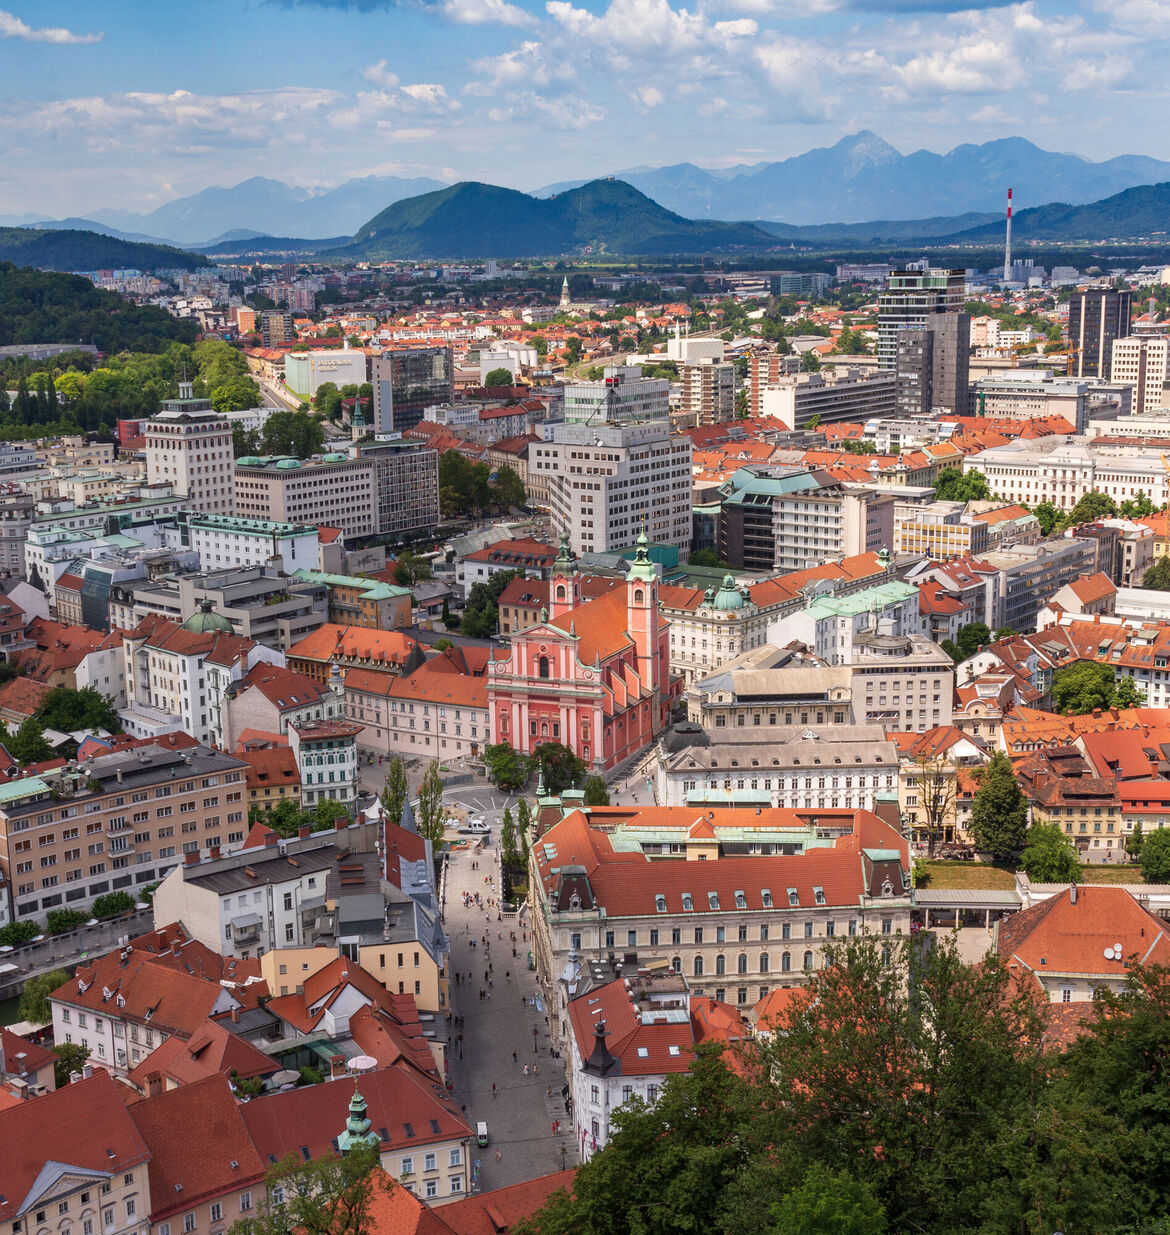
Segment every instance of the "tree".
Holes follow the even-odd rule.
[[[1154,514],[1157,509],[1147,494],[1142,490],[1138,490],[1132,499],[1123,500],[1119,505],[1118,512],[1123,518],[1138,519]]]
[[[727,564],[720,560],[716,551],[712,548],[703,548],[692,552],[688,559],[688,564],[693,566],[721,568]]]
[[[504,465],[497,470],[496,479],[492,487],[492,497],[495,504],[502,509],[510,509],[526,505],[527,493],[518,473],[511,467]]]
[[[257,456],[261,453],[262,448],[260,434],[256,429],[247,429],[236,423],[232,427],[233,447],[233,454],[236,459],[244,457]]]
[[[1085,494],[1068,515],[1064,526],[1071,526],[1103,518],[1116,516],[1118,512],[1116,503],[1106,494],[1093,490]]]
[[[821,417],[819,413],[814,413],[813,415],[809,416],[804,425],[804,429],[813,430],[821,426]]]
[[[1170,828],[1160,827],[1153,830],[1143,838],[1140,846],[1139,863],[1145,882],[1160,884],[1170,882]]]
[[[49,690],[36,714],[37,719],[42,726],[64,732],[101,729],[111,733],[122,733],[122,727],[117,712],[110,701],[91,685],[77,690],[61,686]]]
[[[867,1185],[850,1177],[847,1173],[830,1171],[817,1163],[812,1163],[801,1184],[772,1207],[773,1221],[764,1235],[882,1235],[886,1230],[884,1211]]]
[[[397,1185],[381,1170],[377,1145],[361,1145],[340,1156],[329,1154],[307,1161],[292,1153],[266,1173],[264,1199],[251,1216],[239,1218],[230,1229],[230,1235],[285,1235],[292,1230],[304,1235],[372,1235],[374,1227],[371,1206],[375,1186],[386,1191]]]
[[[53,754],[53,748],[44,737],[43,728],[35,716],[29,716],[21,724],[15,735],[8,742],[8,750],[20,764],[38,763],[51,758]]]
[[[434,853],[437,859],[443,843],[445,814],[443,803],[443,783],[441,778],[438,759],[429,764],[418,790],[416,821],[419,833],[423,838],[431,841]]]
[[[519,862],[519,853],[516,843],[516,830],[510,808],[505,807],[501,823],[501,844],[502,858],[505,866],[516,866]]]
[[[498,387],[511,387],[513,383],[513,376],[509,368],[499,367],[488,372],[483,379],[483,386],[487,388]]]
[[[1140,819],[1135,823],[1133,830],[1125,840],[1125,849],[1128,855],[1135,861],[1139,858],[1144,844],[1144,832],[1142,823]]]
[[[559,742],[547,741],[538,743],[533,754],[533,760],[542,773],[545,787],[550,794],[557,794],[570,787],[585,774],[586,765],[570,748]]]
[[[1054,673],[1051,689],[1051,700],[1056,711],[1069,715],[1083,715],[1097,709],[1105,709],[1113,706],[1116,690],[1115,670],[1109,665],[1088,661],[1079,661],[1074,664],[1059,669]]]
[[[1050,883],[1075,882],[1079,877],[1081,864],[1075,847],[1058,825],[1037,823],[1029,828],[1026,835],[1026,844],[1020,856],[1020,865],[1033,882]]]
[[[62,969],[55,969],[48,972],[32,976],[25,983],[18,1006],[17,1018],[37,1024],[42,1024],[52,1021],[49,995],[71,980],[69,973]]]
[[[484,746],[483,759],[489,780],[498,787],[509,792],[515,791],[525,784],[530,774],[526,759],[514,749],[509,742],[505,741],[498,744]]]
[[[395,755],[390,759],[386,775],[386,783],[380,797],[380,804],[388,820],[396,825],[400,822],[408,793],[408,783],[404,765],[400,756]]]
[[[916,835],[925,835],[928,858],[933,858],[936,845],[942,838],[948,822],[953,824],[957,785],[957,774],[944,755],[924,750],[914,756],[912,764],[913,771],[907,779],[907,787],[913,787],[919,804],[908,812],[913,816],[911,826]]]
[[[255,380],[250,377],[237,375],[229,378],[212,389],[209,396],[214,411],[224,413],[258,407],[261,403],[259,388]]]
[[[342,395],[335,383],[328,381],[320,384],[314,396],[314,403],[317,410],[325,419],[334,420],[339,418],[342,408]]]
[[[567,362],[570,364],[576,364],[580,362],[582,353],[582,344],[581,340],[578,336],[572,335],[566,340],[565,349]]]
[[[810,348],[802,354],[800,361],[800,371],[807,373],[812,373],[819,372],[822,367],[820,357],[815,349]]]
[[[523,570],[497,571],[488,580],[473,584],[468,592],[459,632],[470,637],[487,638],[496,635],[499,613],[499,598],[513,579],[525,577]]]
[[[990,500],[993,496],[985,477],[979,472],[964,473],[957,468],[947,467],[940,472],[935,485],[935,496],[937,500],[957,501]]]
[[[963,625],[957,632],[956,641],[960,654],[961,660],[969,659],[978,649],[991,641],[991,632],[988,626],[981,622],[974,622]]]
[[[77,929],[85,924],[90,920],[88,914],[81,911],[67,908],[59,908],[47,911],[46,920],[46,932],[51,935],[59,935]]]
[[[55,1086],[59,1089],[69,1084],[72,1073],[80,1073],[88,1061],[89,1053],[87,1046],[81,1043],[60,1042],[51,1048],[53,1053],[57,1058],[54,1062],[54,1074]]]
[[[517,814],[517,832],[520,845],[521,856],[523,863],[527,865],[530,846],[532,825],[533,821],[532,812],[527,799],[521,798],[518,803]]]
[[[1132,677],[1125,676],[1116,681],[1112,706],[1119,708],[1129,708],[1144,707],[1147,701],[1145,692],[1139,690]]]
[[[95,899],[91,908],[93,918],[104,919],[114,917],[134,910],[136,906],[134,898],[124,891],[105,893]]]
[[[24,920],[22,921],[12,922],[0,928],[0,946],[16,947],[36,939],[41,932],[37,924],[31,921]]]
[[[271,414],[264,423],[261,440],[263,453],[271,455],[282,455],[305,459],[321,451],[324,441],[324,429],[321,420],[305,412],[278,411]]]
[[[1149,589],[1170,591],[1170,555],[1164,555],[1145,571],[1142,580],[1142,587]]]
[[[433,578],[433,570],[429,559],[423,556],[414,554],[404,549],[396,560],[393,574],[396,582],[401,586],[412,587],[416,584]]]
[[[1042,535],[1046,537],[1060,529],[1064,519],[1063,512],[1051,502],[1042,502],[1032,509],[1032,513],[1038,520]]]
[[[1027,823],[1028,804],[1017,782],[1010,762],[1004,752],[997,752],[985,767],[971,809],[970,830],[978,849],[990,852],[997,860],[1005,860],[1023,845]]]
[[[585,778],[583,786],[583,805],[588,806],[610,806],[610,799],[608,789],[602,776],[595,774],[591,774]]]

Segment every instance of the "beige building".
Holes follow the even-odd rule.
[[[193,398],[192,383],[180,382],[179,399],[164,402],[162,409],[145,424],[147,483],[172,484],[176,492],[187,494],[187,504],[192,509],[213,514],[230,515],[235,513],[234,454],[230,422],[212,411],[209,400]]]
[[[1124,383],[1133,387],[1132,414],[1138,416],[1166,406],[1165,387],[1170,377],[1170,336],[1159,334],[1155,335],[1133,335],[1113,340],[1110,378],[1113,383]],[[1125,421],[1119,421],[1117,430],[1125,432]]]
[[[683,417],[695,417],[689,424],[710,425],[733,419],[735,411],[736,375],[734,365],[710,359],[702,359],[697,362],[684,365],[681,371],[681,394],[680,411]]]
[[[341,454],[327,454],[319,460],[301,460],[289,457],[243,458],[235,464],[235,487],[236,511],[248,518],[296,524],[315,524],[339,528],[345,538],[371,535],[379,530],[373,461],[365,459],[351,459]]]
[[[982,554],[990,548],[991,536],[988,524],[964,513],[966,503],[940,501],[924,506],[915,505],[907,508],[896,508],[893,551],[898,555],[922,555],[933,561]]]
[[[184,856],[243,841],[246,832],[244,762],[230,755],[181,740],[161,739],[157,743],[89,759],[74,768],[66,766],[0,785],[0,867],[12,888],[14,920],[37,919],[53,908],[87,908],[97,896],[119,890],[135,895],[143,885],[155,883],[182,861]]]

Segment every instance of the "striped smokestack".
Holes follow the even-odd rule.
[[[1004,272],[1003,277],[1005,283],[1011,280],[1012,270],[1011,247],[1012,219],[1012,205],[1013,189],[1009,187],[1007,193],[1006,237],[1005,246]]]

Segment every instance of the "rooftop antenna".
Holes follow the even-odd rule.
[[[1012,270],[1011,247],[1012,219],[1012,206],[1013,190],[1009,186],[1007,193],[1006,235],[1005,246],[1004,271],[1004,283],[1011,281]]]

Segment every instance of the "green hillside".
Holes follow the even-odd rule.
[[[1018,211],[1013,218],[1013,238],[1020,240],[1039,240],[1052,242],[1095,241],[1110,239],[1133,240],[1167,235],[1170,231],[1170,182],[1131,188],[1093,203],[1077,206],[1058,202]],[[957,242],[995,242],[1003,239],[1004,221],[1000,221],[957,232],[945,239]]]
[[[72,271],[123,268],[146,270],[172,269],[193,270],[212,264],[203,255],[164,245],[127,241],[89,231],[67,230],[43,230],[32,228],[0,228],[0,260],[56,271]]]
[[[348,245],[324,256],[360,258],[429,258],[462,259],[492,256],[514,257],[550,255],[591,249],[617,254],[664,255],[735,250],[760,251],[776,246],[776,239],[752,224],[688,220],[667,210],[620,180],[595,181],[544,200],[510,189],[474,182],[462,182],[445,189],[393,203],[363,226]]]

